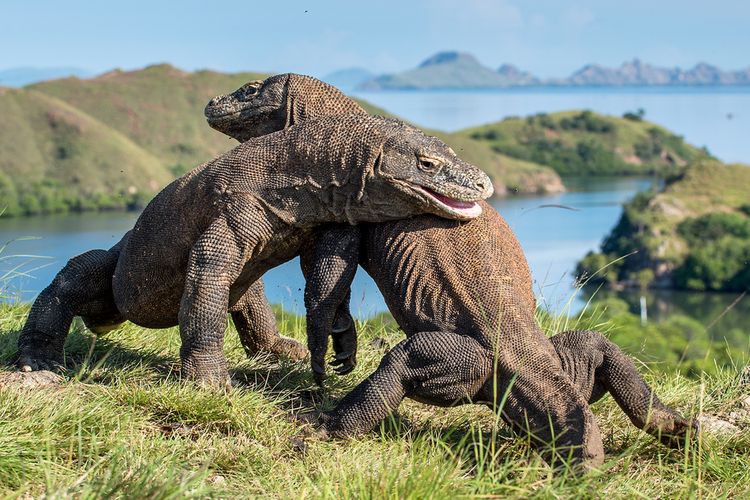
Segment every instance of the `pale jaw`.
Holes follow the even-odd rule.
[[[454,218],[461,220],[468,220],[473,219],[481,215],[482,211],[482,207],[477,202],[471,201],[462,201],[454,199],[438,193],[422,186],[414,185],[415,188],[429,198],[440,209],[450,214]]]

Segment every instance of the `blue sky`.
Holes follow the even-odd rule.
[[[541,76],[566,76],[589,61],[612,66],[636,57],[655,64],[689,66],[704,60],[730,70],[750,66],[750,1],[642,0],[586,0],[570,2],[550,0],[386,0],[363,2],[348,1],[234,0],[215,2],[189,0],[168,2],[155,0],[129,0],[114,2],[101,0],[0,0],[0,68],[23,66],[75,66],[98,73],[116,67],[131,69],[158,62],[168,62],[185,69],[210,68],[220,70],[294,71],[321,76],[343,67],[362,66],[380,73],[411,68],[436,51],[451,49],[472,52],[485,64],[494,68],[507,61]]]

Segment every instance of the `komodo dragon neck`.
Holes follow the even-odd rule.
[[[384,139],[380,130],[373,126],[364,132],[366,140],[353,141],[352,122],[361,120],[358,115],[340,121],[340,127],[294,127],[244,143],[233,150],[228,159],[210,167],[206,173],[221,196],[249,196],[255,199],[260,205],[290,226],[307,227],[330,221],[351,223],[373,219],[382,220],[382,211],[376,211],[377,205],[389,202],[365,193],[367,185],[375,176],[377,162]],[[263,143],[263,150],[276,152],[267,162],[252,162],[242,161],[244,157],[258,151],[257,145]],[[274,164],[273,169],[265,168],[265,164]],[[327,144],[328,148],[320,148],[319,144]],[[231,169],[226,169],[227,163],[231,164]],[[391,204],[399,203],[391,199]]]

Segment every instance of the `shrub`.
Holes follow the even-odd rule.
[[[615,126],[610,122],[593,114],[591,111],[587,110],[571,117],[563,118],[560,122],[560,127],[565,130],[582,130],[595,133],[609,133],[615,131]]]

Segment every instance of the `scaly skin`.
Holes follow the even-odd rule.
[[[182,375],[212,384],[226,384],[228,373],[222,348],[228,310],[239,327],[241,338],[249,335],[242,330],[267,319],[270,311],[246,311],[246,304],[262,292],[256,281],[266,270],[294,257],[315,227],[328,222],[349,223],[387,220],[429,212],[448,217],[469,218],[476,210],[475,201],[492,195],[490,179],[483,172],[459,159],[447,146],[409,126],[394,120],[352,114],[304,121],[285,130],[243,144],[171,183],[148,204],[132,230],[113,251],[92,251],[72,259],[35,302],[19,339],[19,365],[24,372],[56,366],[62,362],[64,341],[74,315],[83,315],[93,324],[105,325],[127,320],[151,329],[180,325]],[[425,170],[418,159],[424,156],[439,158],[446,167],[438,173]],[[255,338],[256,343],[266,344],[269,339]]]
[[[574,457],[596,465],[603,456],[598,428],[585,403],[596,401],[609,390],[634,424],[676,446],[692,424],[661,403],[643,381],[629,358],[597,332],[566,332],[553,337],[550,344],[532,318],[535,307],[528,264],[511,229],[489,205],[483,204],[483,213],[467,224],[447,221],[427,215],[399,221],[350,227],[336,226],[316,231],[314,241],[301,256],[307,282],[305,297],[308,316],[308,337],[314,373],[322,380],[328,335],[332,332],[337,362],[344,374],[355,367],[356,333],[347,306],[350,283],[359,262],[376,281],[399,325],[409,337],[386,356],[377,371],[342,400],[335,410],[323,416],[323,429],[338,437],[366,431],[398,406],[403,396],[443,406],[470,401],[489,404],[516,430],[535,433],[537,445],[544,446],[558,435],[558,452],[573,448]],[[205,109],[210,125],[240,140],[286,126],[282,117],[350,112],[360,106],[327,84],[300,75],[279,75],[262,82],[251,82],[232,94],[215,98]],[[502,409],[497,403],[507,396]],[[218,102],[224,112],[213,109]],[[220,123],[214,117],[223,113]],[[285,107],[293,103],[294,111]]]

